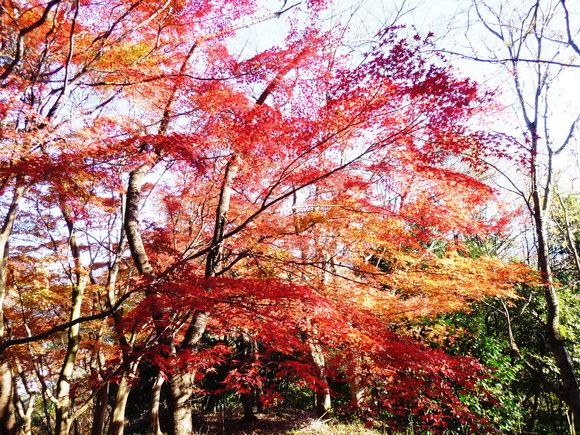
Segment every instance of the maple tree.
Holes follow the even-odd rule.
[[[497,199],[490,187],[454,167],[480,168],[481,157],[500,153],[501,138],[468,127],[470,119],[482,115],[489,96],[421,53],[428,39],[399,39],[396,28],[383,29],[361,55],[343,53],[339,31],[325,31],[316,19],[326,2],[312,1],[267,12],[253,0],[219,2],[179,1],[94,2],[53,0],[49,2],[12,2],[3,8],[0,89],[2,95],[0,187],[4,220],[0,237],[0,300],[1,304],[0,421],[2,433],[16,433],[18,421],[30,428],[35,396],[54,403],[55,413],[44,413],[45,429],[67,435],[76,420],[102,434],[111,407],[109,434],[123,434],[128,397],[143,365],[156,368],[150,409],[152,433],[160,433],[160,397],[164,381],[170,405],[170,434],[190,434],[194,399],[200,379],[233,357],[227,338],[246,344],[246,359],[232,363],[223,387],[236,389],[245,401],[259,389],[264,404],[276,391],[265,375],[283,377],[316,390],[319,412],[328,412],[331,378],[350,383],[353,407],[370,417],[397,420],[411,412],[420,416],[426,428],[443,429],[456,419],[482,431],[486,423],[460,401],[463,390],[488,398],[477,383],[485,371],[476,361],[430,349],[392,328],[410,319],[464,309],[470,302],[489,296],[513,296],[513,284],[535,280],[524,267],[488,258],[473,259],[464,253],[465,236],[481,237],[501,231],[506,219],[486,216],[485,207]],[[236,50],[240,29],[294,14],[286,39],[253,55]],[[109,387],[117,391],[109,404]]]

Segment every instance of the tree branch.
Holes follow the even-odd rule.
[[[504,58],[493,59],[467,55],[466,54],[453,51],[445,50],[441,50],[439,49],[434,52],[445,54],[448,54],[461,57],[461,58],[478,62],[494,64],[504,64],[514,62],[520,62],[532,64],[544,64],[560,66],[565,67],[580,68],[580,64],[576,64],[557,61],[553,60],[543,59],[517,58],[508,57]]]
[[[42,25],[43,25],[46,20],[47,19],[51,9],[55,6],[60,3],[61,0],[51,0],[46,6],[41,17],[35,22],[24,28],[20,30],[17,40],[17,45],[15,54],[14,58],[0,77],[0,82],[4,81],[11,73],[20,61],[24,51],[23,42],[26,35]]]
[[[70,321],[63,323],[38,334],[32,336],[7,340],[0,342],[0,355],[8,348],[12,346],[35,342],[45,339],[59,332],[65,331],[75,325],[96,320],[103,319],[110,316],[120,309],[127,299],[128,299],[134,294],[144,290],[151,285],[142,285],[126,293],[118,299],[116,303],[110,308],[100,313],[92,315],[80,317]]]

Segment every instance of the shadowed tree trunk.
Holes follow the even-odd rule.
[[[118,388],[113,408],[109,432],[109,435],[123,435],[125,422],[125,411],[131,388],[131,379],[139,364],[139,360],[131,362],[131,363],[128,369],[124,374],[119,382]]]
[[[216,212],[214,231],[212,242],[206,261],[206,276],[215,276],[219,269],[222,253],[223,241],[230,204],[230,200],[233,189],[233,182],[237,172],[238,164],[238,157],[233,154],[225,169],[224,179]],[[171,405],[173,417],[172,435],[190,435],[192,428],[192,416],[193,372],[187,368],[171,375]],[[208,312],[198,312],[194,321],[190,324],[180,348],[195,350],[205,331],[209,316]]]
[[[16,411],[14,405],[14,394],[12,377],[13,379],[12,371],[6,359],[0,356],[0,433],[8,435],[12,435],[16,434],[17,427],[16,416]]]
[[[108,404],[109,392],[109,384],[105,383],[99,390],[97,394],[96,399],[95,407],[93,415],[93,424],[91,428],[91,435],[103,435],[106,421],[106,413]]]

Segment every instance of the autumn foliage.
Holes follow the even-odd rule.
[[[97,424],[99,412],[123,412],[132,385],[142,381],[139,370],[148,366],[171,387],[163,392],[171,403],[166,431],[187,434],[194,402],[208,395],[233,391],[267,405],[283,401],[280,379],[314,390],[317,396],[333,395],[332,384],[349,385],[353,398],[347,407],[369,419],[404,427],[408,414],[416,414],[422,426],[435,431],[460,422],[481,431],[487,424],[461,401],[467,393],[493,401],[477,384],[486,371],[473,359],[449,356],[404,335],[408,321],[468,308],[470,302],[496,296],[512,297],[516,283],[532,280],[525,268],[467,255],[466,240],[500,234],[507,220],[493,190],[477,179],[483,156],[498,155],[502,139],[468,127],[484,114],[488,97],[471,81],[457,77],[440,61],[423,55],[428,39],[401,39],[396,28],[383,29],[360,53],[346,51],[340,28],[326,30],[319,19],[326,2],[311,2],[271,12],[252,0],[216,2],[185,0],[118,2],[54,1],[46,2],[8,2],[1,11],[0,188],[3,214],[1,299],[4,318],[2,369],[19,391],[2,388],[3,433],[14,433],[10,421],[31,424],[33,414],[46,429],[67,434],[74,420],[87,429]],[[260,30],[274,19],[288,27],[287,37],[271,47],[263,41],[255,52],[241,47],[248,25]],[[227,367],[218,389],[209,390],[204,380]],[[38,398],[56,403],[56,415],[43,414]],[[112,418],[109,433],[122,433],[124,419]],[[99,391],[118,391],[100,400]]]

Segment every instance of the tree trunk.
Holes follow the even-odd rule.
[[[91,435],[103,435],[105,426],[106,418],[106,413],[108,404],[109,390],[109,383],[107,382],[100,388],[97,394],[94,412],[93,420],[93,424],[91,430]]]
[[[360,383],[360,379],[356,374],[352,378],[349,383],[350,389],[350,405],[355,408],[357,408],[360,406],[364,391]]]
[[[4,339],[6,335],[5,329],[4,306],[4,301],[7,291],[7,265],[9,246],[9,241],[19,208],[21,200],[27,189],[18,176],[16,180],[16,186],[10,206],[4,219],[0,235],[0,339]],[[14,404],[14,393],[13,372],[8,362],[6,354],[0,354],[0,434],[13,435],[17,432],[16,410]]]
[[[131,388],[130,381],[130,374],[126,373],[120,380],[112,412],[112,416],[109,431],[109,435],[123,435],[125,422],[125,410]]]
[[[210,249],[206,261],[206,268],[205,272],[206,276],[215,276],[217,272],[220,263],[223,246],[223,238],[227,222],[227,218],[229,211],[231,195],[233,190],[233,181],[237,173],[238,165],[238,157],[234,154],[228,163],[225,170],[224,179],[216,212],[214,228],[214,233]]]
[[[171,435],[190,435],[193,433],[192,410],[192,403],[191,403],[193,388],[193,372],[186,370],[172,374],[170,385],[171,395],[170,406],[172,417],[172,428]]]
[[[170,378],[170,409],[172,414],[171,435],[190,435],[193,426],[192,417],[193,410],[192,404],[194,373],[186,367],[179,371],[175,371]],[[206,329],[209,317],[209,313],[205,312],[199,312],[191,323],[185,335],[182,347],[194,350],[201,339]]]
[[[14,405],[13,375],[10,367],[4,356],[0,355],[0,434],[15,435],[17,430],[16,411]]]
[[[240,397],[243,409],[243,420],[249,422],[258,420],[254,412],[254,408],[256,405],[257,387],[251,383],[245,386],[249,392],[240,394]],[[257,360],[256,356],[257,352],[257,342],[248,336],[244,335],[241,338],[242,342],[241,343],[243,356],[242,359],[242,364],[250,365]]]
[[[213,237],[206,261],[206,276],[215,276],[218,271],[221,259],[223,243],[223,237],[227,223],[227,218],[233,186],[233,180],[237,172],[237,156],[233,155],[226,167],[222,188],[216,212],[215,224]],[[172,422],[172,435],[190,435],[192,426],[192,396],[193,380],[191,371],[186,368],[181,372],[173,373],[170,379],[171,407],[173,415]],[[205,332],[209,316],[208,312],[198,312],[194,320],[190,325],[186,333],[180,348],[194,350]]]
[[[324,391],[317,391],[315,394],[315,411],[317,416],[320,417],[328,416],[331,409],[331,398],[329,390],[325,389]]]
[[[249,422],[258,420],[254,412],[254,396],[252,392],[244,393],[240,395],[241,400],[243,409],[243,421]]]
[[[580,423],[580,389],[574,366],[567,349],[563,338],[560,332],[560,305],[558,296],[552,283],[553,278],[550,265],[546,221],[549,208],[549,186],[546,187],[546,196],[543,205],[538,186],[535,158],[532,162],[532,195],[533,215],[538,247],[538,267],[542,276],[547,282],[544,292],[547,309],[545,329],[547,342],[555,359],[561,379],[564,399],[570,409],[577,427]],[[533,143],[535,148],[535,128],[529,127],[534,138]]]
[[[80,343],[80,325],[77,324],[70,327],[68,331],[68,339],[65,357],[57,383],[55,427],[55,434],[62,435],[68,435],[73,420],[72,415],[72,409],[73,403],[71,395],[70,387]],[[70,319],[72,321],[80,317],[83,297],[88,277],[87,273],[83,269],[80,256],[80,248],[77,241],[76,232],[74,225],[74,220],[69,214],[67,209],[63,206],[63,212],[69,232],[69,244],[73,260],[75,280],[72,291],[72,307]]]
[[[318,373],[317,374],[319,379],[323,385],[319,386],[315,392],[314,399],[314,409],[318,417],[327,416],[331,409],[331,400],[330,389],[327,384],[328,380],[326,375],[325,358],[321,347],[317,344],[313,343],[309,343],[309,348],[310,346],[312,360],[317,369]]]
[[[312,360],[318,371],[318,377],[322,385],[315,391],[314,406],[317,416],[321,417],[327,415],[331,409],[331,400],[330,389],[328,386],[328,380],[324,353],[322,347],[317,343],[310,341],[309,344]],[[331,277],[332,260],[331,256],[327,250],[328,246],[323,248],[316,240],[316,248],[315,258],[323,264],[322,283],[325,287],[330,284],[332,276]],[[315,202],[318,202],[319,194],[318,188],[314,193]]]
[[[152,274],[153,270],[144,247],[139,228],[139,213],[141,190],[145,177],[153,167],[153,164],[144,164],[130,173],[129,178],[126,196],[126,204],[124,220],[124,227],[126,234],[132,257],[140,274]]]
[[[162,435],[160,424],[160,411],[159,413],[161,398],[161,390],[165,380],[163,373],[159,371],[154,383],[152,387],[152,398],[150,414],[150,430],[152,435]]]
[[[519,191],[528,208],[534,223],[537,246],[538,269],[546,282],[544,292],[547,308],[545,325],[546,341],[554,357],[562,386],[554,385],[554,389],[571,410],[576,421],[580,421],[580,391],[574,367],[560,332],[560,307],[558,297],[552,283],[553,278],[550,268],[548,230],[552,192],[554,185],[555,170],[553,158],[568,146],[575,128],[576,120],[572,125],[568,136],[556,149],[549,137],[548,118],[549,113],[548,96],[552,81],[556,76],[550,68],[550,64],[543,61],[546,40],[545,27],[552,24],[553,15],[541,13],[540,2],[535,2],[521,21],[504,22],[501,12],[494,12],[494,23],[490,24],[482,16],[478,8],[479,2],[474,0],[475,11],[488,31],[501,40],[509,56],[510,61],[508,70],[512,78],[521,114],[527,130],[525,147],[529,161],[530,194]],[[529,70],[534,76],[520,76],[519,69],[522,57],[532,57],[534,68]],[[512,29],[526,26],[525,35],[516,36]],[[544,148],[540,148],[540,140],[544,141]],[[523,79],[527,80],[529,87],[524,85]],[[567,11],[563,1],[565,15],[567,19]],[[542,373],[530,366],[533,372]]]
[[[25,409],[19,406],[19,412],[22,420],[22,424],[17,433],[17,435],[32,435],[32,414],[34,410],[34,398],[35,400],[34,393],[30,395],[29,401]]]
[[[9,246],[9,242],[12,231],[19,209],[21,201],[27,189],[22,180],[18,177],[16,180],[16,185],[11,204],[4,219],[0,233],[0,338],[4,338],[5,333],[4,326],[4,301],[7,291],[7,265]]]

